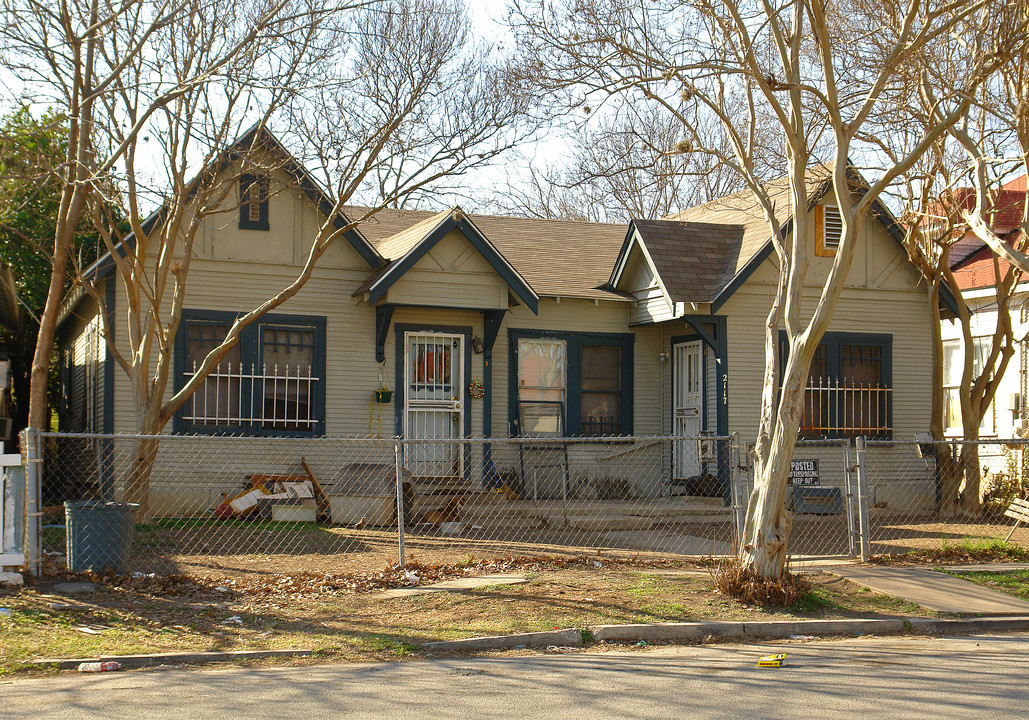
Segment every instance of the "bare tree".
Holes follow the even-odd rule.
[[[942,148],[933,154],[932,173],[918,172],[909,183],[913,191],[917,186],[917,200],[905,215],[907,234],[905,243],[910,257],[927,278],[930,298],[930,324],[933,340],[933,404],[930,431],[935,440],[943,440],[947,413],[954,413],[953,403],[961,417],[962,440],[956,460],[941,448],[938,458],[941,481],[941,513],[952,516],[959,509],[972,514],[980,508],[981,474],[977,441],[982,423],[994,399],[1018,341],[1011,315],[1011,305],[1022,271],[993,254],[989,258],[993,280],[993,304],[996,315],[985,348],[978,343],[984,338],[975,336],[974,330],[983,331],[981,316],[973,329],[973,318],[961,284],[953,270],[952,249],[957,243],[964,253],[967,242],[977,237],[962,216],[975,206],[974,191],[959,184],[966,172],[955,172],[946,163],[948,153]],[[956,398],[944,395],[945,372],[940,293],[946,286],[955,302],[962,338],[960,377]],[[989,216],[1010,215],[1011,208],[998,208],[996,202],[1010,202],[1009,194],[997,193]],[[1017,252],[1025,249],[1024,237],[1008,231]],[[999,230],[995,221],[989,227]]]
[[[41,428],[47,425],[47,384],[52,344],[62,301],[75,230],[94,194],[111,188],[113,175],[132,162],[142,134],[186,96],[231,81],[232,68],[240,68],[245,57],[273,40],[287,38],[315,8],[302,0],[246,0],[228,5],[212,0],[141,0],[137,2],[115,2],[111,0],[69,0],[57,6],[43,0],[3,0],[0,30],[3,48],[0,63],[26,99],[49,105],[56,113],[69,119],[68,138],[64,161],[52,170],[61,180],[61,199],[52,246],[52,273],[31,370],[28,425]],[[169,52],[207,43],[208,51],[197,57],[178,57],[175,72],[165,72]]]
[[[791,521],[784,508],[787,474],[800,423],[810,363],[842,293],[861,228],[885,190],[967,111],[970,91],[997,65],[1006,61],[1005,45],[1020,37],[1016,28],[1004,29],[965,71],[963,87],[939,98],[932,126],[909,148],[880,167],[872,183],[853,173],[849,158],[862,150],[861,134],[882,109],[902,96],[901,87],[916,80],[903,71],[920,49],[949,40],[953,27],[1004,3],[987,0],[857,0],[830,4],[814,0],[757,1],[715,0],[639,4],[620,0],[600,0],[590,3],[559,3],[520,8],[519,21],[526,23],[525,46],[536,73],[573,103],[658,103],[681,122],[683,138],[695,151],[712,154],[740,175],[766,219],[781,273],[765,324],[765,367],[760,419],[755,448],[755,489],[750,499],[740,554],[744,567],[759,577],[778,578],[784,570]],[[840,244],[814,307],[803,307],[808,264],[805,245],[810,232],[808,210],[817,181],[808,170],[817,159],[823,161],[843,226]],[[768,133],[783,147],[789,191],[788,207],[776,206],[756,163],[758,146],[768,142]],[[697,130],[708,115],[720,122],[730,154],[704,144]],[[780,367],[778,333],[784,326],[789,350]],[[764,117],[775,119],[770,128],[761,123]]]
[[[219,75],[203,83],[188,84],[197,65],[206,66],[221,54],[222,6],[194,10],[190,25],[172,26],[111,82],[112,92],[101,96],[105,116],[124,119],[104,128],[110,156],[122,145],[115,196],[129,222],[128,234],[117,232],[104,202],[88,203],[103,235],[119,289],[118,311],[127,321],[127,337],[115,338],[96,268],[82,286],[99,304],[111,355],[129,379],[136,408],[138,433],[158,434],[237,343],[244,329],[297,294],[311,277],[320,258],[350,230],[382,208],[433,187],[446,178],[491,161],[520,137],[519,123],[527,98],[509,83],[509,68],[486,57],[488,48],[475,44],[464,7],[450,0],[394,0],[357,8],[309,9],[219,67]],[[175,338],[182,320],[196,241],[205,224],[244,202],[237,190],[244,173],[273,179],[261,193],[305,192],[318,206],[323,218],[313,237],[302,238],[307,256],[292,281],[237,318],[180,388],[171,388]],[[149,480],[159,443],[153,439],[140,440],[126,483],[127,499],[148,512]],[[180,89],[151,111],[158,99],[141,95],[156,72]],[[360,200],[366,207],[358,217],[345,216],[344,207]],[[158,152],[148,152],[148,138],[159,138]],[[284,128],[276,137],[268,129],[278,123]],[[157,211],[145,213],[158,197]]]
[[[656,219],[741,189],[741,182],[727,167],[708,155],[695,154],[682,142],[681,123],[655,105],[622,107],[610,117],[572,127],[568,136],[569,158],[538,170],[531,166],[529,177],[510,182],[504,196],[495,203],[501,210],[531,217],[573,219],[600,222],[625,222],[632,218]],[[718,127],[707,129],[711,146],[722,137]]]
[[[1027,266],[1018,259],[1026,257],[1026,194],[1005,189],[1005,183],[1013,174],[1026,172],[1025,116],[1027,109],[1025,67],[1029,54],[1023,41],[999,47],[1007,60],[971,94],[970,110],[939,140],[921,162],[907,173],[905,198],[908,254],[929,280],[930,292],[938,292],[945,282],[955,300],[962,336],[961,376],[956,401],[960,409],[962,437],[970,442],[961,444],[955,464],[946,452],[941,458],[942,512],[949,514],[959,509],[971,513],[979,510],[981,475],[977,442],[979,430],[1014,351],[1014,343],[1020,340],[1010,313],[1013,296]],[[912,64],[919,68],[921,80],[913,84],[904,111],[913,125],[925,129],[940,121],[940,89],[958,89],[968,68],[984,52],[983,39],[1006,34],[1008,27],[1023,33],[1029,12],[1024,5],[1006,4],[954,29],[956,41],[925,48]],[[990,248],[996,321],[984,346],[973,335],[972,317],[962,289],[952,270],[953,262],[965,259],[950,250],[959,242],[962,249],[977,240]],[[931,431],[935,439],[943,439],[945,404],[943,389],[943,347],[938,303],[932,304],[934,336],[934,398]],[[905,146],[905,141],[894,131],[893,146]]]

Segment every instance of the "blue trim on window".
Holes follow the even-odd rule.
[[[509,430],[512,437],[521,434],[518,425],[518,364],[517,349],[519,339],[526,338],[536,339],[541,338],[565,340],[567,348],[566,405],[564,409],[563,425],[566,436],[581,436],[581,405],[582,399],[581,376],[581,364],[582,346],[588,345],[618,346],[621,350],[621,400],[622,412],[621,431],[618,435],[632,435],[634,412],[634,351],[635,335],[618,333],[582,333],[512,328],[508,330],[509,342]]]
[[[224,435],[225,434],[270,437],[317,437],[325,434],[325,394],[328,383],[325,360],[326,348],[326,317],[284,314],[267,314],[241,331],[238,344],[240,348],[240,360],[243,365],[259,364],[261,351],[260,330],[265,325],[306,326],[315,328],[315,345],[312,372],[320,381],[314,384],[311,399],[311,414],[319,420],[310,431],[266,429],[252,423],[214,428],[202,425],[188,425],[183,419],[183,408],[176,412],[173,422],[173,431],[177,433]],[[181,323],[175,338],[174,363],[174,388],[177,392],[185,383],[188,325],[196,323],[209,323],[230,324],[243,313],[227,311],[201,310],[183,310]],[[244,388],[244,401],[249,402],[249,388]]]
[[[841,346],[847,344],[877,346],[882,349],[882,362],[881,379],[883,386],[893,389],[892,372],[892,347],[893,335],[878,333],[844,332],[825,332],[818,345],[827,345],[827,380],[842,380]],[[871,438],[878,440],[891,440],[893,424],[893,399],[891,395],[887,404],[885,414],[885,424],[891,430]],[[788,357],[789,347],[785,330],[780,330],[778,338],[780,346],[780,387],[782,370]],[[833,434],[827,438],[852,437],[848,434]]]

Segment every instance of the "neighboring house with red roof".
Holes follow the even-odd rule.
[[[952,245],[949,258],[956,282],[972,314],[971,327],[976,349],[974,364],[977,374],[982,365],[982,358],[989,353],[997,321],[996,283],[1009,272],[1010,264],[1002,259],[995,264],[993,251],[979,238],[969,232]],[[1010,360],[997,393],[980,426],[980,436],[1006,438],[1021,436],[1024,432],[1026,416],[1024,406],[1028,376],[1025,336],[1029,321],[1029,283],[1020,280],[1011,298],[1010,310],[1015,336],[1015,353]],[[959,396],[964,350],[961,327],[957,319],[943,320],[942,333],[944,357],[945,431],[950,436],[962,436],[960,400]],[[1026,198],[1026,177],[1022,176],[1002,186],[989,217],[991,228],[1003,241],[1013,244],[1021,237],[1020,223]],[[974,205],[974,192],[970,189],[961,187],[955,195],[960,207],[971,209]]]
[[[177,415],[167,432],[306,437],[379,434],[418,438],[505,437],[514,438],[739,434],[750,439],[757,430],[764,362],[763,327],[779,273],[768,230],[749,193],[738,193],[658,221],[635,220],[625,225],[478,215],[453,207],[439,212],[383,210],[338,241],[297,296],[246,330],[238,347]],[[865,224],[834,320],[815,356],[803,431],[808,438],[910,439],[928,429],[932,378],[926,293],[901,244],[902,233],[884,207]],[[207,222],[192,259],[183,320],[176,341],[176,386],[225,334],[231,320],[292,280],[305,257],[305,242],[325,218],[313,194],[289,189],[291,178],[274,176],[258,181],[286,189],[226,210],[221,220]],[[136,430],[131,389],[98,338],[102,326],[95,303],[85,296],[68,306],[58,333],[64,388],[61,429],[126,433]],[[659,445],[637,451],[653,469],[633,481],[636,495],[660,496],[688,478],[710,473],[720,478],[714,494],[725,494],[728,457],[701,460],[695,451],[666,454]],[[809,212],[818,230],[807,240],[811,264],[805,293],[810,313],[832,261],[841,230],[827,174],[815,170]],[[449,477],[474,489],[483,487],[483,468],[454,446],[408,458],[415,478]],[[101,262],[95,275],[115,324],[115,343],[126,333],[119,288]],[[154,513],[174,513],[182,498],[163,495],[156,479],[150,496]],[[215,499],[228,482],[212,470],[200,491]],[[770,185],[779,208],[787,204],[788,184],[781,180]],[[823,471],[823,485],[843,482],[835,461]],[[374,392],[384,386],[393,393],[387,402],[370,404]],[[493,455],[496,468],[516,469],[516,459]],[[347,214],[361,218],[366,210],[352,207]]]

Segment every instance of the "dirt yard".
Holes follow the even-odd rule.
[[[380,570],[398,561],[399,551],[396,528],[355,528],[298,523],[192,520],[165,520],[137,528],[129,570],[142,573],[179,574],[202,578],[236,577],[251,574],[271,576],[287,573],[360,573]],[[430,564],[457,564],[522,555],[564,558],[600,552],[605,556],[653,561],[669,561],[731,553],[734,543],[732,523],[657,523],[646,529],[604,530],[496,523],[484,528],[471,527],[453,536],[428,526],[418,526],[405,533],[405,560]],[[937,549],[972,539],[1002,539],[1011,527],[1000,523],[942,523],[937,520],[873,516],[871,552],[875,554],[902,554],[914,550]],[[851,555],[845,520],[840,516],[796,515],[789,543],[793,557],[845,557]],[[62,572],[66,563],[64,529],[55,525],[43,531],[47,573]],[[1010,543],[1029,548],[1029,528],[1017,528]]]
[[[730,620],[873,617],[924,614],[917,606],[876,594],[829,574],[811,574],[812,589],[795,607],[773,610],[738,604],[713,590],[713,567],[678,561],[621,558],[594,554],[571,558],[520,558],[460,565],[417,565],[352,574],[292,574],[250,573],[94,578],[96,591],[72,595],[55,592],[53,580],[28,589],[0,591],[0,673],[27,672],[32,659],[168,651],[298,648],[314,649],[316,659],[372,660],[416,654],[417,644],[430,640],[613,623],[674,622],[714,619]],[[382,597],[383,589],[499,572],[520,573],[529,581],[519,585],[488,585],[465,591]]]

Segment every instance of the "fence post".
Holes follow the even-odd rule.
[[[855,525],[855,497],[854,478],[855,466],[852,461],[851,454],[851,443],[848,439],[844,447],[845,486],[847,514],[848,542],[849,555],[852,557],[858,555],[857,544],[857,531]]]
[[[40,509],[40,466],[42,462],[39,450],[39,430],[27,427],[22,434],[22,443],[25,460],[25,511],[24,515],[25,531],[24,549],[27,568],[30,575],[38,578],[41,574],[41,519],[42,513]]]
[[[735,527],[736,545],[733,550],[738,553],[742,543],[748,498],[743,486],[741,457],[740,450],[740,436],[738,432],[732,432],[731,437],[732,452],[731,471],[733,518]]]
[[[860,560],[866,563],[869,559],[869,532],[867,473],[865,465],[866,447],[866,440],[864,436],[858,436],[856,440],[856,446],[858,481],[858,506],[860,537]]]
[[[395,454],[395,464],[397,511],[398,537],[399,563],[400,567],[405,566],[405,550],[404,531],[405,525],[403,477],[402,469],[403,465],[402,452],[402,442],[399,438],[394,442]]]

